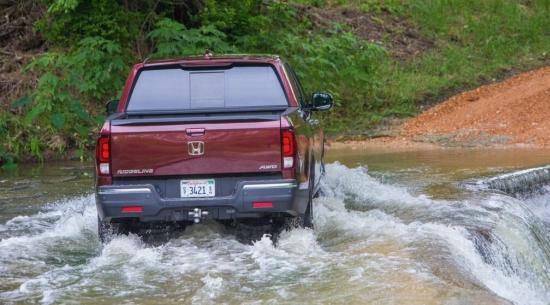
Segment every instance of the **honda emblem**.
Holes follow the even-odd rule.
[[[200,141],[191,141],[193,142],[188,142],[188,154],[193,156],[202,155],[204,154],[204,142]]]

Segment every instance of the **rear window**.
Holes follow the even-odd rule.
[[[135,85],[127,106],[127,111],[165,111],[174,110],[179,111],[204,109],[266,107],[279,107],[288,105],[285,95],[274,69],[270,66],[238,66],[227,69],[213,70],[185,70],[180,68],[149,70],[141,71]]]

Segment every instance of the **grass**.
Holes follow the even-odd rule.
[[[410,1],[386,1],[378,7],[378,11],[386,11],[406,19],[417,27],[421,34],[434,42],[434,48],[428,52],[405,61],[387,58],[377,76],[382,80],[373,95],[383,101],[383,107],[379,107],[377,114],[363,115],[373,119],[362,122],[365,128],[375,123],[381,118],[389,116],[409,116],[415,113],[418,105],[432,103],[447,97],[449,93],[500,79],[504,76],[548,64],[550,60],[550,0],[519,1],[499,0],[412,0]],[[375,1],[324,1],[313,4],[360,9]],[[338,133],[363,133],[362,128],[354,129],[336,124],[331,128]]]
[[[63,143],[55,148],[57,156],[64,157],[76,148],[80,153],[93,146],[95,133],[102,119],[103,100],[112,99],[123,82],[129,65],[140,60],[145,43],[159,56],[179,56],[213,47],[216,52],[278,53],[292,63],[308,91],[327,90],[335,95],[337,108],[322,117],[327,134],[362,135],[386,117],[406,117],[416,114],[418,106],[438,102],[453,93],[499,79],[511,74],[548,64],[550,60],[550,0],[293,0],[289,6],[287,2],[269,1],[270,6],[262,6],[262,0],[250,0],[239,2],[212,0],[205,1],[206,8],[199,12],[186,25],[160,14],[149,20],[154,14],[146,9],[140,12],[125,11],[123,7],[89,0],[77,0],[84,4],[69,12],[49,14],[38,23],[37,29],[45,38],[51,52],[38,57],[31,65],[38,78],[36,91],[29,92],[32,102],[14,109],[0,110],[0,166],[31,157],[40,161],[46,150],[52,150],[51,143]],[[345,24],[328,25],[322,29],[294,8],[315,5],[325,11],[354,10],[390,27],[402,20],[425,40],[432,42],[430,47],[411,57],[394,57],[389,47],[362,40]],[[148,30],[138,30],[134,24],[149,24]],[[132,41],[136,35],[142,35],[144,40]],[[383,39],[383,44],[396,38],[391,36]],[[60,29],[70,26],[70,33]]]
[[[394,92],[395,98],[401,101],[396,105],[421,102],[426,96],[436,96],[452,89],[475,86],[488,80],[496,79],[512,70],[520,71],[546,64],[550,58],[548,51],[550,47],[550,0],[530,1],[531,5],[527,6],[515,1],[493,0],[458,1],[454,0],[433,1],[409,1],[408,7],[409,17],[422,33],[435,41],[436,48],[431,52],[414,59],[404,65],[390,63],[388,69],[389,90]]]

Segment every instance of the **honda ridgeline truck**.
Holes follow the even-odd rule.
[[[216,220],[226,224],[292,223],[307,227],[312,227],[312,199],[318,191],[320,179],[324,173],[323,158],[325,141],[315,112],[331,109],[333,99],[328,93],[317,92],[310,97],[306,96],[294,71],[277,56],[227,56],[215,57],[208,54],[202,57],[146,62],[135,65],[129,74],[120,100],[107,103],[107,110],[110,114],[102,127],[97,143],[96,160],[96,201],[99,225],[99,236],[103,241],[108,232],[127,233],[142,225],[177,223],[183,224],[198,223],[205,219]]]

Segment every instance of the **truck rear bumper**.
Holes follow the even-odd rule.
[[[196,218],[224,220],[243,218],[263,217],[270,214],[281,213],[295,216],[304,212],[307,205],[307,190],[299,188],[295,180],[291,179],[282,179],[278,180],[254,181],[242,181],[237,184],[232,195],[220,197],[200,198],[162,198],[152,184],[129,185],[111,185],[98,187],[96,194],[96,202],[98,213],[101,219],[106,220],[125,218],[139,218],[141,222],[164,221],[196,221]]]

